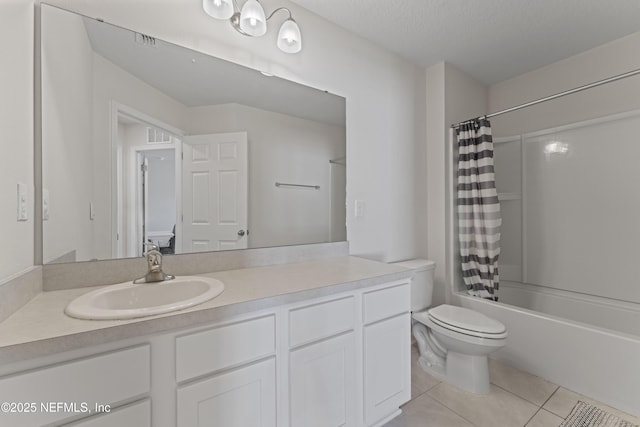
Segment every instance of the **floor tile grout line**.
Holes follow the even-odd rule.
[[[549,409],[545,409],[548,412],[563,419],[563,420],[567,418],[570,414],[570,412],[565,416],[562,415],[557,413],[552,410]],[[558,386],[554,392],[545,402],[542,407],[544,409],[544,407],[553,397],[562,387],[560,386]]]
[[[501,386],[494,383],[490,383],[493,385],[499,388],[508,393],[509,393],[518,398],[539,408],[542,408],[547,401],[551,398],[557,389],[557,387],[545,401],[542,405],[540,405],[527,399],[527,398],[521,396]],[[559,389],[559,386],[555,386],[558,387]]]
[[[538,407],[538,408],[534,414],[529,418],[523,426],[524,427],[526,427],[535,417],[542,409],[542,407]]]
[[[542,407],[519,396],[514,393],[499,386],[493,383],[490,383],[493,385],[507,393],[527,403],[528,403],[537,408],[533,415],[529,418],[525,424],[523,424],[523,427],[526,426]],[[427,392],[424,392],[432,399],[462,418],[467,421],[475,427],[479,427],[471,420],[470,420],[440,400],[433,396]],[[554,391],[552,395],[556,392]],[[436,387],[434,386],[432,389]]]
[[[496,387],[501,389],[505,392],[508,393],[517,398],[532,405],[537,408],[536,410],[531,416],[523,425],[523,427],[526,427],[529,422],[533,419],[542,408],[543,405],[539,405],[536,403],[532,402],[529,400],[503,387],[492,382],[491,384]],[[555,393],[555,389],[551,394],[547,400]],[[545,402],[546,404],[546,399]]]
[[[551,394],[543,403],[540,408],[543,409],[544,407],[558,391],[561,387],[560,386],[556,386],[556,389]],[[560,417],[561,418],[566,419],[563,417],[559,416],[559,415],[552,412],[553,411],[547,411],[549,412]]]
[[[435,397],[427,393],[428,397],[430,398],[455,414],[471,424],[472,426],[477,427],[479,427],[471,420],[470,420],[464,416]]]
[[[561,417],[554,413],[545,409],[544,410],[544,405],[551,399],[560,388],[560,386],[556,386],[556,388],[542,404],[529,420],[524,424],[524,427],[526,427],[535,417],[540,411],[544,411],[548,412],[553,415],[557,416],[562,419],[564,420],[566,418]]]

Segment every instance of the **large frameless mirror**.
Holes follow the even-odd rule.
[[[142,256],[146,243],[154,243],[166,254],[238,249],[342,241],[346,240],[345,211],[346,165],[345,98],[253,70],[145,35],[51,6],[42,4],[42,57],[43,263],[97,260]]]

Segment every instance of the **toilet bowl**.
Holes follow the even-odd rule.
[[[413,333],[417,341],[420,352],[419,366],[435,377],[472,393],[488,394],[490,390],[490,385],[487,355],[497,350],[505,345],[507,333],[506,328],[501,323],[478,312],[464,308],[448,305],[441,305],[429,310],[413,313],[412,317],[415,321],[413,328]]]
[[[422,369],[442,381],[447,382],[469,392],[481,394],[489,394],[490,384],[487,355],[505,346],[507,334],[505,326],[496,320],[470,309],[445,304],[426,309],[431,306],[433,289],[433,275],[435,263],[425,260],[411,260],[395,264],[410,268],[415,271],[411,287],[412,328],[420,353],[419,364]]]

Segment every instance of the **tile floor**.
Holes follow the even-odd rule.
[[[521,427],[558,427],[579,400],[593,404],[626,420],[640,425],[640,419],[624,413],[535,376],[512,368],[490,359],[491,393],[485,396],[471,394],[439,381],[422,370],[417,364],[418,352],[414,345],[412,349],[412,400],[402,407],[403,414],[391,421],[383,427]]]

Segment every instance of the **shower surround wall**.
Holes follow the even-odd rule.
[[[503,215],[500,301],[506,303],[634,335],[640,338],[640,288],[637,284],[637,243],[640,239],[640,231],[634,225],[640,215],[640,200],[635,195],[640,176],[636,164],[640,154],[640,146],[633,137],[640,125],[640,110],[509,138],[499,139],[495,142],[496,179]]]
[[[636,415],[640,415],[640,376],[635,355],[640,354],[640,337],[566,319],[566,315],[560,316],[502,303],[491,303],[457,293],[462,287],[454,241],[455,231],[453,215],[448,215],[449,237],[447,241],[448,276],[454,292],[451,298],[455,303],[480,311],[504,323],[511,333],[506,347],[495,354],[496,358],[520,369],[550,380],[564,387],[597,399]],[[489,107],[486,113],[497,111],[640,68],[640,32],[490,87],[488,91]],[[492,118],[495,139],[515,136],[622,113],[640,110],[640,77],[636,76]],[[599,265],[590,265],[585,262],[580,268],[606,269],[611,276],[601,284],[604,288],[614,280],[638,281],[633,278],[619,277],[619,271]],[[507,268],[507,275],[520,273],[508,269],[515,266],[503,250],[501,261]],[[599,144],[603,157],[612,146],[605,137]],[[449,210],[453,205],[453,186],[447,182]],[[607,249],[595,242],[584,250],[602,251]],[[519,195],[511,192],[512,201],[503,203],[508,211]],[[449,146],[449,166],[453,165],[455,155],[453,146]],[[622,305],[635,304],[628,301],[618,301]],[[632,317],[637,325],[637,308]],[[454,171],[450,169],[448,176],[452,181]],[[509,233],[509,222],[502,231]],[[505,297],[510,299],[509,292],[505,290]],[[504,194],[515,190],[503,189]],[[582,311],[591,310],[584,305]],[[572,310],[567,304],[566,311]]]
[[[501,261],[507,281],[518,281],[519,276],[529,283],[561,290],[553,301],[541,288],[516,284],[505,291],[505,297],[533,309],[560,315],[562,308],[552,306],[563,300],[570,318],[571,311],[580,316],[577,320],[640,336],[638,328],[640,293],[632,272],[635,232],[631,226],[625,233],[620,222],[634,222],[638,208],[635,198],[630,194],[635,175],[633,164],[638,146],[629,139],[640,120],[637,114],[622,119],[621,114],[640,110],[640,76],[635,76],[493,118],[494,135],[498,141],[510,141],[525,133],[523,143],[524,155],[519,155],[518,143],[510,142],[498,144],[496,174],[500,193],[516,196],[504,201],[505,217],[504,243],[512,248],[504,251]],[[489,111],[495,111],[605,78],[640,68],[640,32],[493,86],[489,90]],[[516,197],[521,192],[517,187],[524,189],[524,224],[519,224],[520,204]],[[540,241],[541,226],[535,226],[534,220],[549,223],[544,232],[551,239],[545,242]],[[615,304],[624,315],[607,315],[602,307]],[[557,195],[558,207],[548,206],[560,186],[565,192]],[[554,186],[549,180],[554,176],[560,181],[571,180],[571,185],[561,182]],[[557,248],[565,248],[554,257],[558,264],[548,258]],[[557,217],[561,210],[570,212],[570,218]],[[590,313],[602,323],[588,321]],[[522,238],[524,253],[517,254]],[[520,237],[516,231],[523,226],[524,236]],[[538,255],[544,248],[543,243],[549,247],[546,253]],[[582,309],[576,305],[576,299],[583,301]],[[585,295],[561,293],[562,291],[578,292]],[[521,159],[525,173],[520,174]]]

